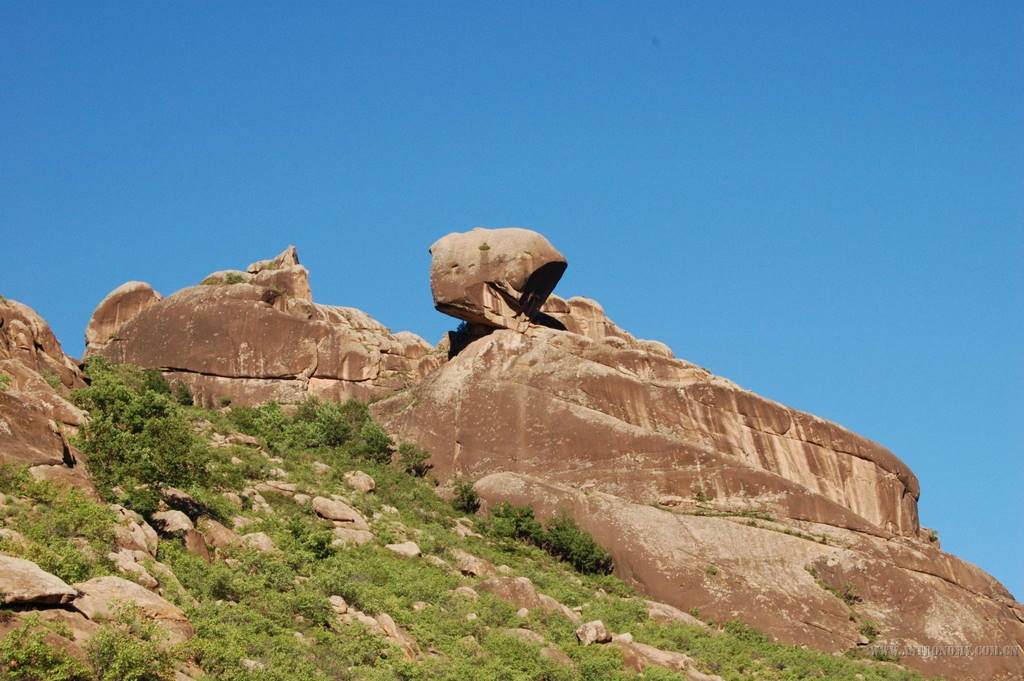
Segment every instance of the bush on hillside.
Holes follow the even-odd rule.
[[[166,486],[187,487],[203,480],[210,454],[207,444],[196,435],[181,405],[173,399],[170,388],[159,371],[141,369],[128,365],[114,365],[100,357],[90,357],[84,366],[89,386],[74,393],[73,398],[77,405],[89,411],[91,420],[81,428],[76,444],[87,455],[94,481],[105,498],[113,501],[115,488],[124,489],[127,496],[122,501],[145,514],[154,511],[159,489]]]
[[[488,525],[489,533],[495,537],[515,539],[532,543],[560,560],[567,562],[579,571],[588,574],[610,574],[614,568],[611,554],[595,542],[593,537],[578,525],[567,513],[563,512],[549,519],[545,527],[537,521],[531,508],[515,506],[503,501],[492,510]]]

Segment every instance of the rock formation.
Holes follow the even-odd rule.
[[[435,307],[440,311],[471,323],[491,327],[525,331],[537,317],[543,304],[568,266],[565,259],[541,234],[520,228],[487,229],[477,228],[465,233],[451,233],[435,242],[429,249],[432,256],[430,278]]]
[[[88,354],[99,354],[115,362],[162,369],[171,383],[185,383],[198,403],[207,407],[225,403],[243,407],[273,400],[291,404],[309,396],[342,401],[351,397],[370,400],[404,388],[436,364],[429,343],[409,332],[393,333],[360,310],[317,304],[311,300],[307,270],[300,265],[293,246],[275,258],[250,265],[246,271],[220,271],[209,276],[201,283],[162,299],[144,284],[130,283],[117,288],[97,308],[86,335]]]
[[[83,489],[92,490],[84,469],[82,455],[69,443],[69,438],[86,419],[85,414],[66,399],[68,390],[85,386],[76,362],[64,354],[52,330],[38,314],[26,305],[0,297],[0,464],[28,465],[34,476],[59,480]]]
[[[476,339],[410,390],[374,405],[374,413],[400,436],[430,451],[435,475],[479,480],[477,490],[487,502],[507,501],[534,507],[541,518],[565,509],[615,555],[617,574],[657,599],[719,621],[739,618],[781,640],[839,652],[867,643],[866,630],[881,643],[897,645],[964,645],[997,639],[1010,644],[1024,641],[1024,610],[998,582],[976,567],[940,551],[917,521],[918,481],[910,469],[888,450],[835,424],[762,398],[675,356],[664,344],[636,339],[609,320],[599,304],[588,299],[551,297],[535,314],[524,314],[486,282],[499,277],[464,264],[475,241],[491,243],[490,233],[478,230],[443,238],[433,249],[431,277],[438,309],[463,319],[500,328]],[[904,660],[929,673],[955,674],[957,678],[1013,678],[1019,658],[962,659],[919,657]]]
[[[596,301],[550,295],[567,262],[543,236],[521,229],[477,230],[443,237],[432,246],[431,283],[436,308],[470,324],[468,344],[449,355],[410,333],[393,334],[361,311],[314,303],[294,248],[243,270],[215,272],[202,283],[162,299],[143,283],[117,288],[96,310],[87,335],[87,352],[163,371],[172,382],[184,382],[203,405],[295,402],[309,395],[330,399],[381,398],[371,409],[394,434],[431,452],[432,473],[442,480],[465,476],[488,504],[505,501],[532,506],[540,519],[565,509],[614,554],[617,574],[658,600],[717,622],[738,618],[777,639],[838,653],[867,645],[1018,645],[1024,641],[1024,609],[998,582],[978,568],[941,551],[917,519],[918,481],[907,465],[882,446],[830,422],[761,397],[676,356],[662,343],[637,339],[613,323]],[[927,672],[962,679],[1019,679],[1020,657],[921,657],[902,660]],[[341,544],[372,542],[371,532],[351,526],[333,528]],[[337,515],[332,499],[313,504],[323,518]],[[641,649],[621,641],[643,666]]]

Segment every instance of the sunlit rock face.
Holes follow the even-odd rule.
[[[738,618],[778,639],[838,653],[868,645],[870,636],[885,645],[968,645],[994,637],[1010,642],[1024,640],[1024,611],[1002,585],[982,570],[943,552],[918,520],[919,483],[908,466],[885,447],[826,420],[761,397],[676,356],[664,343],[638,339],[612,322],[597,301],[578,297],[562,299],[544,287],[544,302],[535,309],[519,304],[531,275],[552,259],[531,260],[539,248],[511,247],[510,252],[526,252],[511,269],[489,257],[496,229],[447,236],[432,247],[431,280],[437,308],[479,327],[456,353],[407,391],[372,405],[373,412],[402,440],[414,441],[432,454],[433,473],[442,479],[469,478],[485,502],[530,505],[542,519],[565,511],[614,553],[617,574],[651,596],[719,622]],[[927,672],[962,679],[1020,679],[1020,658],[907,658],[903,662]]]
[[[473,324],[524,331],[536,320],[541,308],[566,269],[567,262],[545,237],[533,231],[517,228],[488,229],[477,228],[465,233],[451,233],[435,242],[429,249],[432,256],[430,279],[435,307],[440,311]]]
[[[161,369],[172,383],[186,384],[199,405],[212,406],[228,403],[241,407],[273,401],[292,404],[310,396],[335,400],[380,398],[409,385],[432,367],[431,346],[420,337],[408,332],[393,333],[361,310],[313,303],[306,271],[292,246],[273,259],[254,263],[245,270],[222,270],[209,275],[200,283],[162,299],[144,284],[123,285],[107,296],[94,313],[87,339],[87,354],[97,354],[116,362]]]
[[[0,464],[28,465],[33,476],[65,482],[73,486],[92,491],[81,453],[70,444],[76,429],[86,422],[86,415],[68,400],[69,391],[85,385],[81,372],[74,360],[65,355],[51,328],[32,308],[18,302],[0,297]]]

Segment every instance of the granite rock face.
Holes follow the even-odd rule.
[[[838,653],[866,645],[865,630],[878,629],[878,645],[966,645],[997,638],[1009,645],[1024,639],[1024,609],[997,581],[980,569],[941,551],[918,522],[919,483],[910,468],[887,449],[838,425],[759,396],[676,356],[662,343],[637,339],[610,320],[595,300],[548,296],[531,323],[517,312],[518,323],[499,323],[437,307],[476,324],[491,326],[409,390],[375,404],[372,411],[399,439],[413,441],[431,453],[432,471],[441,478],[477,479],[476,491],[490,504],[505,501],[533,507],[541,519],[565,509],[614,554],[617,574],[653,597],[718,622],[738,618],[777,639]],[[964,679],[1013,679],[1019,672],[1019,658],[906,658],[902,661],[929,673]],[[432,282],[439,267],[435,251]],[[466,275],[467,288],[478,280]]]
[[[28,466],[35,477],[58,480],[85,490],[93,490],[85,471],[83,456],[69,442],[78,427],[86,422],[86,415],[68,400],[68,391],[85,386],[81,372],[74,360],[66,356],[51,329],[34,310],[16,301],[0,298],[0,463]]]
[[[432,258],[430,278],[435,307],[440,311],[471,323],[487,327],[504,328],[525,331],[537,317],[543,304],[566,269],[567,261],[543,236],[533,231],[517,228],[488,229],[477,228],[465,233],[451,233],[435,242],[430,248]]]
[[[406,332],[395,334],[360,310],[317,304],[310,299],[307,270],[299,264],[293,247],[273,259],[252,264],[247,272],[229,271],[215,273],[199,284],[144,306],[132,304],[132,313],[102,315],[124,320],[102,344],[87,345],[87,354],[97,353],[115,362],[161,369],[171,383],[185,383],[198,403],[210,407],[227,402],[240,407],[272,401],[295,403],[308,396],[340,401],[353,397],[365,400],[377,398],[406,387],[432,366],[431,346],[419,336]],[[111,293],[93,317],[120,300]]]

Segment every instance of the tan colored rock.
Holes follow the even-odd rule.
[[[539,609],[544,612],[561,614],[574,622],[579,621],[579,615],[550,596],[538,592],[532,581],[526,577],[493,577],[477,584],[474,588],[494,595],[512,604],[518,608]]]
[[[431,245],[431,285],[435,306],[439,311],[475,324],[525,331],[561,277],[567,265],[565,258],[540,234],[520,228],[489,229],[477,228],[465,233],[451,233]]]
[[[501,634],[527,642],[541,645],[545,643],[544,637],[535,631],[523,628],[506,628],[498,630]]]
[[[484,559],[470,554],[459,549],[452,549],[452,555],[455,560],[457,568],[461,574],[474,577],[481,576],[493,576],[498,574],[496,568],[488,561]]]
[[[133,551],[144,551],[155,558],[159,543],[158,533],[137,513],[118,505],[114,505],[110,507],[117,515],[117,523],[114,528],[117,545],[121,548]]]
[[[372,533],[366,530],[360,530],[343,527],[336,527],[332,530],[332,534],[336,538],[332,541],[332,545],[341,547],[350,546],[359,546],[374,542],[375,537]]]
[[[94,310],[85,332],[86,347],[95,350],[105,345],[112,339],[119,328],[148,307],[160,301],[162,297],[146,282],[130,281],[119,286],[109,293]]]
[[[0,554],[0,598],[5,605],[17,605],[54,606],[71,602],[77,595],[77,590],[59,578],[43,570],[34,562],[8,555]]]
[[[347,471],[344,476],[347,484],[359,491],[366,493],[373,491],[376,486],[374,479],[369,475],[361,471]]]
[[[29,466],[34,477],[52,480],[81,489],[91,496],[98,496],[88,476],[83,456],[70,443],[68,437],[79,426],[86,422],[86,414],[67,399],[69,390],[84,387],[82,374],[74,360],[66,356],[51,329],[34,310],[16,301],[0,298],[0,464]]]
[[[694,626],[704,628],[708,626],[705,622],[688,613],[668,604],[654,601],[645,601],[648,617],[662,624],[669,624],[675,622],[679,622],[690,626]]]
[[[201,532],[207,544],[216,548],[225,548],[240,542],[240,536],[235,532],[214,519],[204,516],[199,519],[196,524],[197,530]]]
[[[152,514],[151,519],[153,525],[157,532],[165,536],[182,536],[186,533],[195,529],[194,525],[190,518],[183,512],[176,510],[169,510],[165,511],[160,511]]]
[[[312,502],[314,510],[320,517],[340,523],[348,529],[362,530],[367,531],[369,527],[364,517],[355,509],[341,501],[318,496],[314,498]]]
[[[575,634],[578,641],[584,646],[596,643],[607,643],[612,641],[612,636],[607,630],[604,624],[601,620],[594,620],[583,624],[576,629]]]
[[[386,613],[379,613],[373,617],[377,622],[385,634],[388,640],[395,644],[402,650],[405,657],[410,660],[416,659],[420,655],[420,651],[416,642],[409,634],[396,624],[392,617]]]
[[[141,551],[135,551],[128,549],[122,549],[116,552],[109,553],[106,558],[111,561],[118,571],[131,577],[133,581],[150,590],[156,590],[160,582],[148,572],[141,562],[146,558],[151,558],[148,553]]]
[[[918,483],[910,469],[889,451],[834,424],[759,397],[688,362],[655,354],[620,338],[594,338],[533,326],[527,335],[500,329],[474,342],[410,391],[375,404],[372,412],[403,440],[415,442],[432,454],[433,473],[443,479],[460,475],[473,480],[502,469],[543,476],[552,481],[580,482],[580,470],[598,488],[647,504],[669,495],[692,498],[696,489],[712,500],[716,511],[759,512],[886,536],[916,536]]]
[[[314,304],[309,293],[307,273],[290,249],[276,259],[250,265],[250,273],[219,273],[207,284],[187,288],[145,307],[114,330],[108,343],[87,348],[90,354],[100,354],[115,362],[162,369],[170,382],[185,385],[200,406],[252,406],[272,400],[292,404],[309,396],[342,401],[349,398],[371,400],[403,389],[419,377],[419,365],[427,351],[427,343],[413,334],[396,335],[364,313],[356,309]]]
[[[110,618],[114,616],[120,604],[131,603],[139,607],[145,617],[156,620],[169,634],[169,643],[180,643],[194,636],[194,630],[183,611],[164,599],[140,585],[119,577],[98,577],[87,581],[75,584],[74,588],[82,594],[72,601],[73,607],[91,620],[96,621]]]
[[[418,545],[412,541],[398,543],[385,545],[385,548],[399,555],[406,557],[417,557],[421,555],[421,551]]]
[[[328,598],[332,609],[337,615],[342,615],[348,613],[349,606],[343,597],[337,595],[333,595]]]
[[[575,663],[565,652],[558,648],[549,646],[544,646],[539,652],[540,656],[551,660],[568,669],[575,670],[577,667]]]
[[[277,547],[269,536],[263,532],[247,533],[241,536],[241,541],[244,546],[255,549],[257,551],[266,553],[276,551]]]

